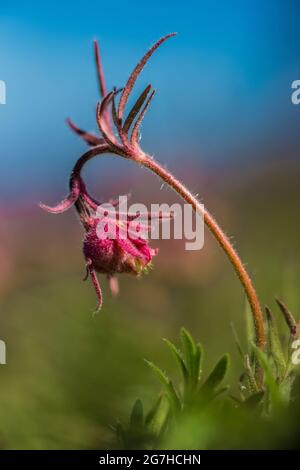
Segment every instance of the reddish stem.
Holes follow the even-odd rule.
[[[169,172],[153,159],[147,156],[142,164],[148,168],[160,177],[182,197],[187,203],[191,204],[195,211],[203,214],[205,223],[220,245],[228,257],[236,272],[243,286],[247,296],[253,315],[256,334],[256,343],[263,350],[266,344],[266,339],[263,316],[262,310],[254,287],[250,278],[238,254],[232,245],[230,241],[208,210],[203,207],[192,193],[179,181]]]
[[[252,311],[256,335],[256,343],[259,348],[264,349],[266,344],[266,337],[262,310],[254,287],[250,277],[245,268],[238,254],[232,245],[230,241],[208,210],[203,207],[192,193],[178,180],[168,171],[152,158],[146,154],[138,152],[133,148],[131,155],[123,153],[116,153],[114,148],[113,153],[124,158],[129,158],[133,160],[137,163],[149,169],[161,178],[167,184],[188,203],[192,205],[194,211],[203,214],[205,223],[220,245],[229,259],[235,270],[241,282],[247,296]],[[72,173],[70,181],[71,188],[75,180],[80,177],[81,170],[87,161],[97,155],[112,152],[108,145],[102,145],[91,149],[83,155],[77,162]]]

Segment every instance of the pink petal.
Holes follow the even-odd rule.
[[[119,238],[116,240],[118,245],[126,252],[132,256],[140,259],[144,259],[144,254],[140,252],[140,250],[136,248],[132,242],[128,239],[125,239]]]
[[[80,192],[80,184],[78,180],[75,180],[71,191],[69,195],[62,201],[57,205],[53,207],[45,205],[46,204],[40,203],[39,202],[39,207],[40,207],[44,210],[55,214],[62,213],[69,209],[75,203],[79,196]]]

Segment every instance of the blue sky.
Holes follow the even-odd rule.
[[[46,2],[12,2],[0,6],[0,79],[7,83],[7,104],[0,107],[1,196],[6,197],[15,192],[22,194],[59,185],[66,187],[66,177],[75,160],[85,147],[65,126],[64,119],[69,115],[80,125],[90,130],[95,129],[94,108],[98,98],[91,44],[94,37],[99,38],[109,87],[122,86],[135,63],[145,51],[157,38],[171,31],[178,31],[178,36],[162,46],[145,70],[135,89],[136,95],[149,81],[158,91],[143,127],[143,147],[168,164],[189,158],[204,165],[231,162],[243,163],[243,159],[261,159],[273,152],[277,157],[286,153],[296,154],[300,144],[300,109],[290,104],[291,82],[300,78],[300,9],[296,1],[230,1],[224,2],[194,1],[118,1],[110,2],[94,1]]]

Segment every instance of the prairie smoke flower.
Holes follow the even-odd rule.
[[[139,128],[155,92],[150,85],[146,87],[124,119],[125,108],[132,90],[139,75],[155,50],[166,40],[176,33],[171,33],[157,41],[146,53],[138,63],[132,72],[125,86],[121,91],[117,107],[116,102],[117,90],[107,93],[100,57],[98,43],[94,43],[95,56],[99,83],[100,93],[103,99],[98,104],[96,112],[97,123],[102,137],[96,136],[81,129],[68,119],[67,121],[72,130],[82,137],[91,148],[77,160],[70,177],[70,194],[54,208],[41,204],[42,208],[53,213],[61,213],[74,205],[86,232],[84,247],[88,273],[91,277],[97,292],[99,308],[101,304],[101,291],[95,272],[105,272],[110,278],[113,291],[117,290],[114,274],[128,271],[137,274],[143,271],[155,253],[142,238],[139,242],[134,242],[128,237],[123,240],[117,238],[114,242],[95,238],[95,212],[99,204],[88,194],[81,176],[81,171],[84,165],[92,158],[106,154],[111,154],[131,160],[155,173],[187,203],[193,207],[194,211],[202,213],[205,224],[216,239],[231,263],[244,289],[252,311],[256,333],[256,344],[264,350],[266,339],[262,310],[253,284],[237,252],[226,235],[208,210],[201,205],[196,197],[176,178],[153,158],[142,150],[139,143]],[[135,214],[130,214],[131,219]],[[158,214],[159,219],[163,215]]]
[[[142,108],[152,86],[147,87],[141,95],[131,110],[121,131],[120,125],[120,110],[118,118],[115,106],[115,96],[120,92],[115,89],[107,94],[98,43],[94,41],[94,49],[100,93],[103,99],[97,108],[97,121],[103,137],[98,137],[79,128],[68,118],[67,123],[71,129],[81,137],[93,149],[79,158],[71,174],[70,181],[70,193],[68,197],[55,207],[50,207],[40,203],[40,207],[47,211],[54,213],[61,213],[68,209],[74,204],[85,231],[83,246],[83,252],[86,263],[86,275],[84,280],[90,277],[94,286],[97,297],[97,311],[102,307],[102,291],[96,273],[103,274],[107,276],[112,294],[116,295],[119,291],[117,274],[127,273],[139,276],[148,271],[152,264],[152,259],[159,251],[150,247],[147,240],[148,221],[154,219],[161,219],[165,217],[172,217],[172,214],[124,214],[120,214],[115,204],[116,212],[112,218],[109,213],[103,214],[103,218],[98,217],[99,202],[90,196],[80,173],[83,166],[88,160],[99,153],[110,152],[111,148],[118,151],[119,155],[125,156],[117,142],[112,129],[114,123],[124,142],[128,142],[128,132],[133,124],[131,146],[138,150],[139,127],[152,97],[155,94],[153,90],[143,109]],[[121,96],[123,110],[137,76],[154,50],[166,39],[172,34],[156,43],[149,54],[138,64],[137,69],[125,87]],[[97,227],[105,221],[106,230],[99,233]],[[134,221],[138,216],[142,218],[142,223]],[[112,119],[109,113],[109,106],[112,106]],[[136,236],[139,231],[140,235]]]
[[[152,265],[152,258],[158,253],[158,249],[151,248],[147,240],[149,228],[148,220],[161,219],[167,217],[172,217],[172,213],[124,213],[119,211],[116,202],[110,201],[108,206],[113,207],[113,211],[107,209],[88,194],[83,180],[79,176],[79,196],[75,202],[75,207],[85,231],[83,243],[83,252],[86,264],[86,273],[84,280],[90,277],[97,295],[97,312],[102,306],[102,291],[96,273],[107,275],[112,295],[117,295],[119,290],[117,274],[127,273],[137,276],[148,272]],[[60,213],[66,210],[69,203],[65,200],[55,208],[50,207],[40,204],[43,209],[53,213]]]
[[[94,286],[97,294],[98,304],[98,309],[100,309],[102,304],[102,297],[100,285],[95,273],[107,274],[112,294],[115,295],[118,293],[118,282],[115,274],[128,273],[138,276],[147,271],[151,265],[152,258],[157,254],[158,249],[152,249],[145,238],[141,235],[134,235],[141,232],[141,224],[126,220],[125,223],[120,219],[118,211],[113,217],[109,217],[108,211],[101,218],[97,217],[88,217],[84,222],[86,232],[83,244],[83,251],[86,262],[86,280],[90,274]],[[144,225],[143,230],[147,230],[148,226]]]

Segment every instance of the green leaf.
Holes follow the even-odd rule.
[[[145,420],[145,424],[149,433],[157,438],[161,436],[165,428],[168,421],[170,409],[170,404],[168,398],[163,393],[158,399],[152,408],[147,415]]]
[[[161,382],[164,386],[168,386],[170,380],[166,374],[160,368],[150,361],[149,361],[145,359],[146,364],[155,372]]]
[[[279,379],[282,380],[286,372],[287,364],[280,340],[277,327],[276,322],[272,313],[270,309],[266,306],[266,314],[268,326],[268,330],[270,350],[271,356],[274,361]]]
[[[191,335],[185,328],[181,328],[181,338],[184,349],[187,366],[190,373],[191,373],[192,367],[193,358],[196,352],[196,347],[193,339]]]
[[[195,365],[195,373],[196,371],[195,377],[197,377],[197,381],[199,381],[201,376],[202,370],[203,351],[203,347],[202,347],[201,343],[197,343],[196,346]]]
[[[255,340],[255,330],[252,313],[248,300],[246,299],[245,307],[246,325],[246,330],[248,346],[248,351],[252,353],[252,349],[251,346],[252,344]]]
[[[250,358],[248,354],[246,354],[244,363],[245,371],[247,382],[247,389],[253,394],[257,393],[259,390],[259,388],[257,384],[255,376],[255,372],[253,370],[250,362]]]
[[[228,354],[224,354],[220,359],[206,380],[203,386],[202,385],[202,390],[209,391],[215,391],[221,384],[225,377],[229,364],[229,358]]]
[[[189,374],[190,384],[192,388],[196,388],[199,379],[200,369],[200,365],[202,354],[202,348],[200,344],[196,345],[191,335],[185,328],[181,328],[181,338],[185,353],[186,362],[187,368]]]
[[[244,353],[242,348],[240,342],[235,326],[233,322],[230,323],[230,324],[232,331],[234,339],[234,341],[236,345],[238,351],[242,359],[244,358]]]
[[[180,367],[185,383],[187,383],[188,379],[188,371],[181,353],[178,349],[172,342],[167,339],[163,338],[164,342],[168,345],[169,349],[171,350],[175,357]]]
[[[154,371],[165,388],[167,393],[167,396],[169,399],[174,412],[177,412],[181,410],[181,402],[172,382],[164,372],[157,366],[153,363],[147,360],[145,360],[149,367]]]
[[[253,343],[252,346],[255,356],[258,362],[262,368],[265,374],[265,382],[270,399],[273,406],[281,405],[283,401],[280,392],[279,387],[274,376],[272,365],[267,355],[259,348]]]
[[[140,399],[137,399],[134,404],[133,407],[130,418],[130,427],[136,428],[142,428],[143,426],[143,407],[142,403]]]
[[[280,393],[283,401],[285,403],[288,405],[290,403],[291,397],[292,387],[295,379],[295,375],[291,374],[291,375],[286,376],[279,386]]]

